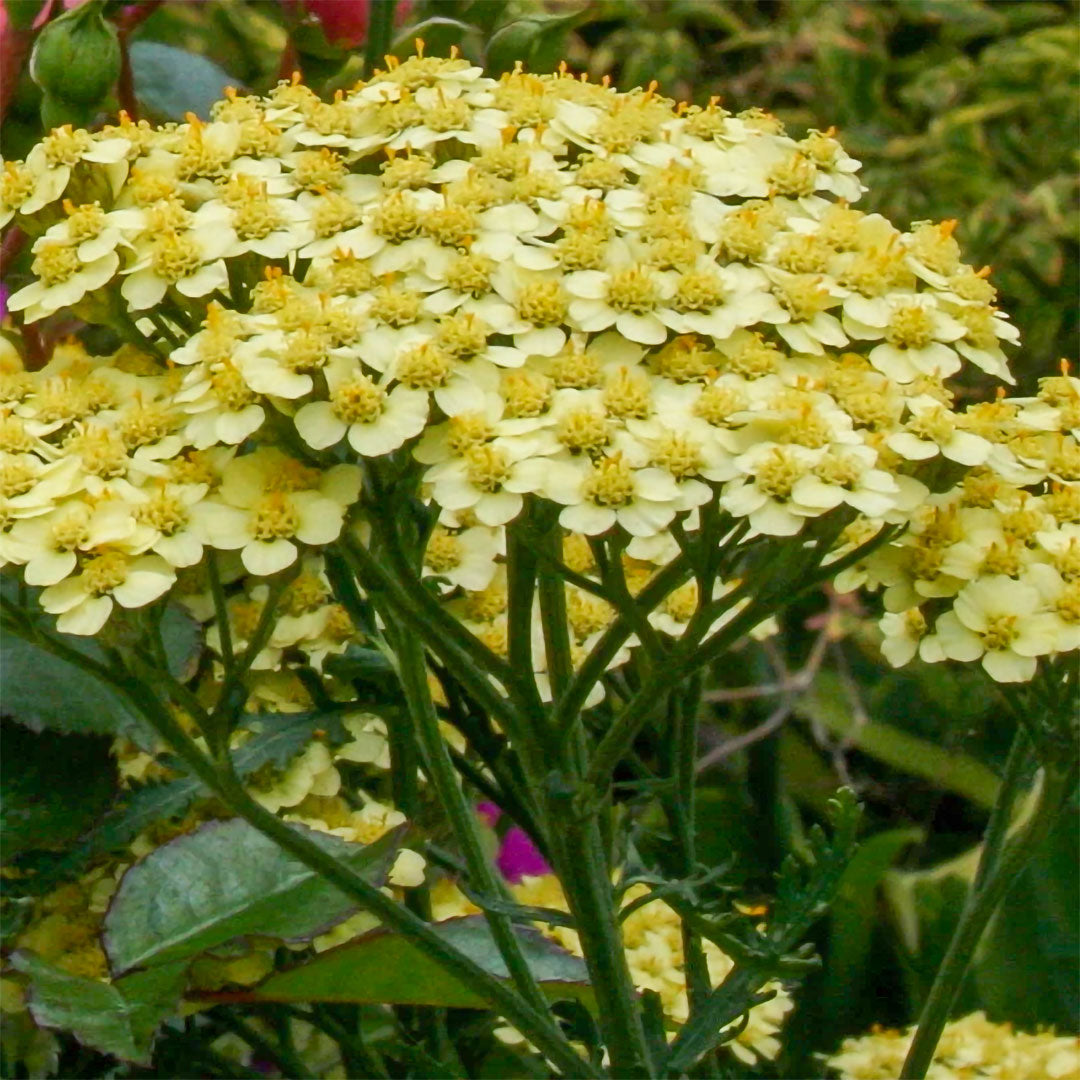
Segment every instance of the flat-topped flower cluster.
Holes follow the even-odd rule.
[[[1066,374],[1044,382],[1038,397],[959,407],[947,382],[967,364],[1011,382],[1002,346],[1017,340],[984,273],[964,264],[949,221],[901,230],[850,205],[863,191],[853,162],[829,131],[792,139],[769,113],[673,104],[653,88],[622,93],[568,75],[487,77],[464,60],[415,56],[326,103],[297,81],[281,83],[264,98],[230,95],[207,121],[157,127],[125,120],[98,133],[60,128],[0,176],[0,216],[33,234],[33,279],[9,301],[29,321],[68,308],[143,345],[88,359],[73,345],[33,376],[9,366],[0,379],[0,559],[20,566],[64,631],[95,634],[117,604],[136,608],[159,597],[210,548],[238,552],[245,573],[265,578],[334,541],[357,517],[364,462],[408,455],[422,468],[420,494],[441,512],[427,551],[426,570],[443,579],[449,608],[501,652],[503,530],[533,496],[557,505],[570,547],[619,527],[629,535],[627,573],[644,581],[715,508],[725,533],[742,522],[748,538],[807,536],[822,519],[848,525],[837,554],[890,524],[912,528],[849,581],[885,583],[889,659],[979,659],[996,679],[1029,678],[1036,658],[1080,645],[1080,451],[1076,446],[1080,382]],[[582,648],[610,621],[604,602],[584,591],[569,604],[575,644]],[[661,631],[677,634],[701,599],[687,589],[653,617]]]

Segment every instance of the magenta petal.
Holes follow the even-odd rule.
[[[519,826],[513,826],[505,833],[496,861],[499,870],[508,882],[515,883],[525,876],[536,876],[550,873],[550,868],[528,835]]]

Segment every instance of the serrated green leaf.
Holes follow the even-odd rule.
[[[357,904],[242,819],[212,822],[155,850],[125,874],[105,916],[105,946],[113,971],[120,974],[139,967],[158,966],[191,957],[246,935],[302,941],[331,927],[354,911]],[[356,844],[294,824],[293,828],[376,884],[381,885],[394,860],[404,833],[398,828],[371,845]]]
[[[112,797],[117,784],[107,738],[35,733],[4,718],[0,723],[3,753],[0,757],[0,825],[5,859],[11,860],[31,849],[58,849],[81,834],[104,809]]]
[[[129,52],[137,100],[146,112],[155,119],[181,121],[190,111],[204,120],[209,119],[211,105],[223,97],[225,88],[240,83],[216,64],[202,56],[160,42],[140,40],[131,44]]]
[[[251,1001],[314,1001],[483,1008],[486,1002],[432,960],[407,937],[380,927],[290,970],[272,975],[252,991]],[[530,928],[513,928],[529,966],[546,995],[553,1000],[570,997],[591,1002],[587,971],[584,962]],[[432,925],[436,933],[494,976],[509,981],[508,973],[483,916],[451,918]]]
[[[121,695],[92,674],[20,636],[19,627],[6,620],[0,638],[0,669],[4,672],[0,711],[34,731],[48,729],[65,733],[114,735],[123,732],[144,743],[146,735],[139,719]],[[104,658],[100,648],[93,639],[50,631],[45,617],[31,609],[29,613],[33,627],[90,660],[101,662]],[[3,578],[4,597],[11,599],[17,585],[9,578]]]
[[[149,1065],[154,1034],[160,1022],[175,1010],[179,1002],[186,964],[174,963],[108,983],[69,974],[33,954],[24,951],[15,953],[11,959],[12,966],[29,976],[28,1009],[38,1025],[70,1032],[86,1046],[137,1064]]]

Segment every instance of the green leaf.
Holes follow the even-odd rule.
[[[465,48],[466,42],[470,45],[480,45],[481,38],[477,28],[459,20],[440,16],[436,16],[427,19],[418,24],[407,26],[393,41],[391,51],[394,55],[403,56],[412,51],[414,41],[418,38],[424,41],[427,55],[442,56],[449,55],[451,47],[456,46],[463,51],[471,53],[475,49]]]
[[[827,961],[820,998],[813,1003],[823,1023],[838,1032],[848,1028],[844,1021],[870,991],[874,973],[868,968],[879,887],[885,874],[904,849],[923,840],[924,832],[919,827],[888,829],[863,841],[844,872],[831,908]]]
[[[251,1000],[280,1002],[312,1001],[439,1006],[461,1008],[485,1008],[487,1003],[431,959],[408,937],[380,927],[290,970],[274,974],[253,990]],[[584,962],[530,928],[514,927],[514,933],[520,943],[527,962],[545,993],[553,1000],[569,998],[592,1001]],[[461,950],[491,974],[509,982],[508,973],[483,916],[465,916],[432,924],[432,929],[448,943]]]
[[[241,937],[258,936],[300,942],[326,930],[356,910],[356,903],[242,819],[212,822],[155,850],[125,874],[105,916],[105,946],[114,972],[123,973],[137,967],[157,966],[188,958]],[[337,837],[294,826],[310,840],[376,884],[381,884],[394,861],[404,830],[395,829],[370,846],[350,843]]]
[[[841,788],[830,802],[829,817],[833,835],[828,836],[820,826],[814,826],[809,832],[807,856],[803,860],[793,855],[785,859],[778,876],[775,903],[768,935],[786,950],[794,947],[813,923],[827,908],[839,887],[842,877],[855,850],[855,838],[861,817],[861,810],[854,794],[849,788]]]
[[[489,74],[513,70],[516,62],[520,61],[536,70],[544,70],[554,67],[565,48],[565,35],[572,29],[591,17],[589,10],[584,8],[564,15],[537,13],[526,15],[500,27],[488,41],[485,57],[485,67]]]
[[[153,1036],[162,1019],[174,1012],[179,1002],[185,971],[184,963],[173,963],[109,983],[72,975],[25,951],[12,955],[11,965],[30,977],[28,1004],[31,1015],[39,1025],[70,1032],[81,1042],[91,1048],[142,1065],[150,1065]]]
[[[1080,989],[1077,978],[1077,958],[1080,954],[1080,930],[1076,916],[1080,908],[1080,844],[1075,807],[1065,813],[1004,900],[974,958],[973,977],[980,1004],[992,1015],[1005,1016],[1024,1029],[1052,1023],[1062,1030],[1075,1030],[1080,1023]]]
[[[0,668],[4,673],[3,689],[0,695],[0,712],[37,732],[47,729],[66,733],[115,735],[124,732],[143,744],[147,736],[136,714],[116,691],[87,671],[18,635],[21,628],[40,633],[93,661],[103,662],[104,656],[94,639],[50,631],[45,617],[31,608],[28,620],[17,624],[6,617],[0,639]],[[3,580],[5,599],[12,599],[17,585],[9,577]]]
[[[181,817],[196,799],[209,795],[202,782],[192,774],[171,781],[148,784],[137,788],[86,835],[78,846],[53,866],[40,872],[34,888],[35,895],[60,879],[67,880],[80,872],[93,856],[123,848],[145,829],[159,822]],[[256,729],[252,738],[232,754],[234,768],[242,780],[268,765],[283,769],[310,743],[316,730],[324,730],[330,746],[349,739],[337,714],[312,713],[254,714],[246,717],[244,727]]]
[[[202,56],[158,42],[139,40],[131,45],[129,51],[137,100],[153,119],[181,121],[187,112],[193,112],[202,119],[209,119],[211,105],[223,97],[225,88],[239,82],[216,64]]]
[[[159,628],[166,655],[169,673],[180,682],[186,683],[195,675],[203,645],[202,629],[198,622],[177,604],[169,604],[166,608]]]
[[[4,856],[8,861],[31,849],[56,849],[80,835],[104,809],[115,791],[115,774],[107,738],[35,733],[4,718],[0,722],[3,750],[0,760],[0,831],[3,837]]]

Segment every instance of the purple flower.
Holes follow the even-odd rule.
[[[535,876],[550,873],[550,868],[528,835],[519,826],[512,826],[504,836],[495,862],[504,878],[512,884],[517,883],[523,876]]]

